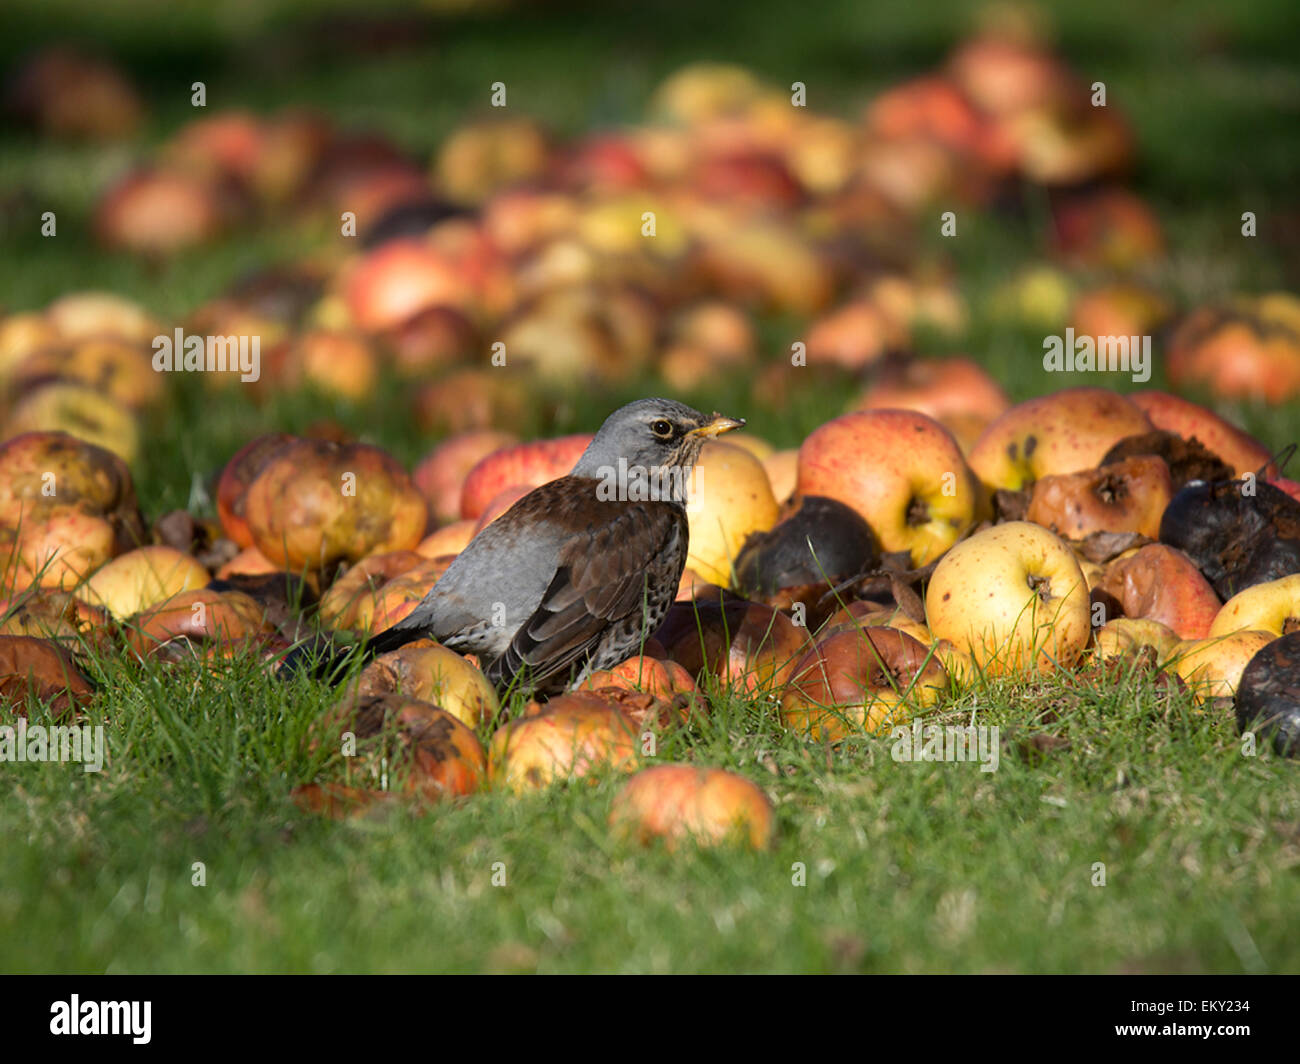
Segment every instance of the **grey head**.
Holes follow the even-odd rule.
[[[608,417],[571,471],[571,475],[599,480],[620,499],[656,499],[685,505],[690,473],[706,441],[744,425],[744,421],[715,413],[707,415],[675,400],[652,398],[635,401],[615,411]]]

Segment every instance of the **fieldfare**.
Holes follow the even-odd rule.
[[[654,633],[675,597],[687,558],[688,526],[685,509],[692,471],[706,440],[743,425],[743,420],[702,413],[670,399],[645,399],[626,405],[609,416],[569,474],[534,489],[476,535],[408,617],[365,643],[365,657],[386,652],[426,636],[456,651],[477,654],[489,679],[499,689],[521,688],[536,693],[552,693],[627,658]],[[315,667],[317,675],[339,676],[340,657]],[[315,652],[304,646],[289,661]]]

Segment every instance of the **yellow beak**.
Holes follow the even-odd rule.
[[[703,436],[709,438],[716,437],[726,432],[741,428],[746,424],[745,420],[726,417],[715,412],[709,421],[690,431],[687,435],[696,436]]]

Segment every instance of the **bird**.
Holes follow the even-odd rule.
[[[635,400],[610,414],[569,473],[530,491],[474,537],[406,618],[362,644],[363,661],[426,636],[455,651],[477,655],[489,680],[500,691],[523,689],[537,697],[556,693],[628,658],[657,628],[675,598],[687,558],[689,537],[686,510],[692,473],[705,442],[744,425],[743,419],[701,412],[669,398]],[[357,649],[319,659],[319,649],[306,644],[285,659],[291,670],[311,658],[316,676],[338,682]]]

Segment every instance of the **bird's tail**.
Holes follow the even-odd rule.
[[[354,667],[360,667],[379,655],[401,647],[423,635],[420,631],[395,627],[356,644],[341,646],[327,637],[318,637],[293,647],[282,660],[277,674],[286,679],[300,672],[337,687]]]

